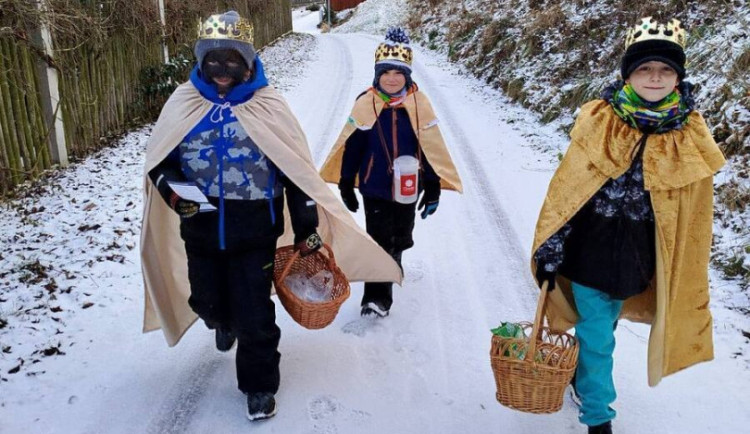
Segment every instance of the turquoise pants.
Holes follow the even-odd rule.
[[[582,403],[579,419],[581,423],[590,426],[599,425],[615,418],[617,412],[609,406],[617,399],[613,379],[613,354],[615,346],[614,328],[624,301],[611,299],[606,293],[572,282],[572,290],[579,315],[575,335],[580,345],[579,359],[576,374],[576,390],[580,397]]]

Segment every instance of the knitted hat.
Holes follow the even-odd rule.
[[[407,69],[410,73],[413,56],[409,38],[405,31],[399,27],[392,27],[387,32],[385,36],[385,41],[380,44],[376,50],[375,55],[375,65],[386,64],[400,66]]]
[[[231,49],[239,52],[247,64],[248,68],[252,67],[256,54],[253,44],[253,26],[251,22],[242,18],[236,11],[231,10],[221,14],[211,15],[207,20],[199,24],[198,39],[195,44],[194,51],[200,69],[207,52],[215,50]]]
[[[628,30],[626,38],[626,50],[621,62],[621,73],[623,79],[627,79],[634,70],[644,63],[651,61],[660,61],[670,66],[677,72],[679,79],[683,80],[686,74],[685,68],[686,60],[684,49],[686,39],[685,30],[681,26],[680,21],[673,19],[664,24],[660,24],[651,17],[641,18],[640,23]]]
[[[390,70],[397,70],[406,76],[406,89],[410,89],[412,85],[411,72],[411,66],[413,58],[413,53],[409,44],[410,40],[409,37],[403,29],[399,27],[392,27],[386,32],[385,39],[377,48],[375,54],[375,77],[373,83],[373,87],[378,87],[380,77],[386,72]]]

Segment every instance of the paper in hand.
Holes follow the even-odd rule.
[[[192,201],[198,203],[200,207],[199,212],[215,211],[217,208],[208,202],[208,198],[203,193],[194,183],[188,182],[187,183],[181,182],[168,182],[168,184],[176,194],[183,199]]]

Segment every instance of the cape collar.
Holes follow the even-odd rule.
[[[696,110],[689,114],[689,122],[681,129],[648,136],[643,156],[644,170],[644,183],[647,190],[667,190],[679,188],[713,175],[725,162],[724,156],[716,144],[702,117]],[[624,123],[614,112],[608,102],[601,99],[585,104],[582,108],[571,134],[572,144],[583,147],[592,164],[604,174],[611,178],[620,177],[632,164],[633,149],[644,134]]]

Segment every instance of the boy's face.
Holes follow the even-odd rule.
[[[213,50],[206,54],[203,65],[201,69],[205,76],[216,84],[220,93],[225,93],[236,85],[246,80],[250,76],[250,71],[247,67],[243,58],[236,50]]]
[[[401,91],[404,87],[406,83],[406,79],[403,73],[397,70],[389,70],[381,75],[379,79],[379,85],[386,93],[391,94],[395,94]]]
[[[662,62],[656,61],[649,61],[640,65],[631,73],[626,82],[631,84],[636,93],[643,99],[650,102],[657,102],[663,99],[673,91],[679,82],[679,78],[677,72],[670,66]]]

